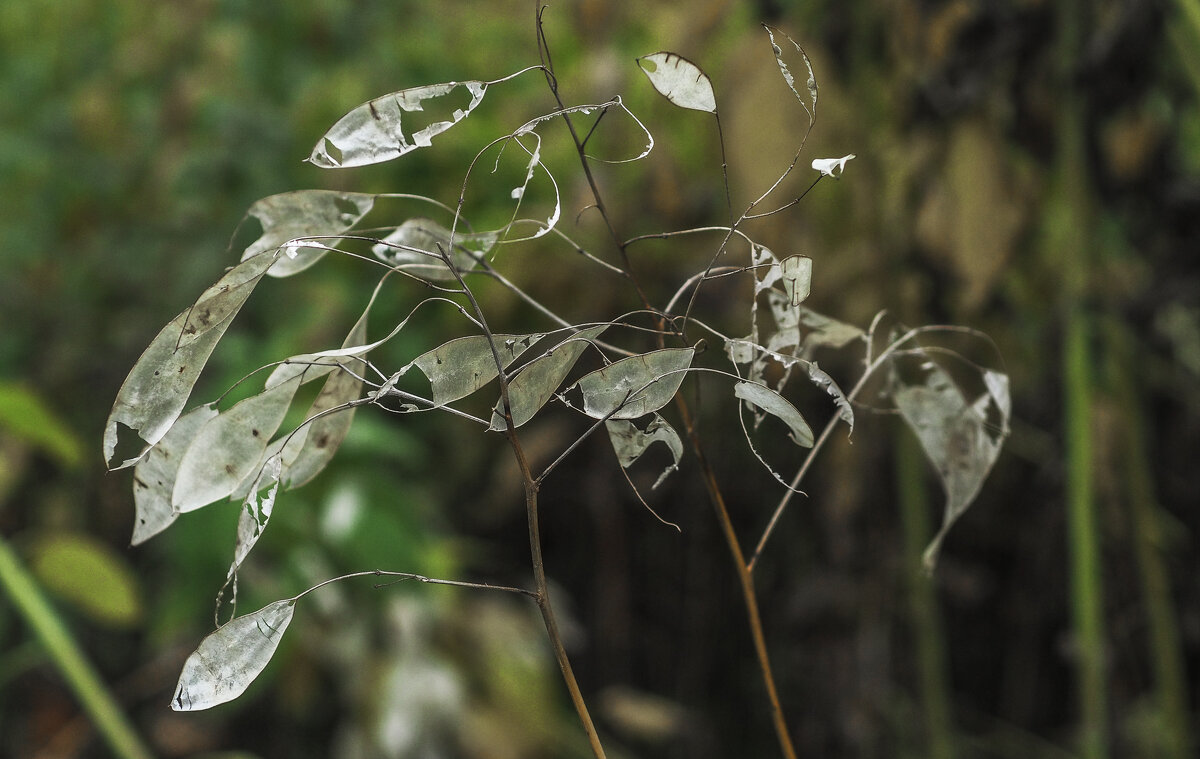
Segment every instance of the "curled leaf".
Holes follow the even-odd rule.
[[[829,374],[820,369],[816,362],[805,362],[810,380],[819,387],[825,390],[833,399],[838,409],[839,416],[849,427],[853,431],[854,419],[853,409],[845,394]]]
[[[764,25],[769,35],[773,51],[785,82],[808,114],[810,127],[815,121],[818,93],[817,84],[810,60],[803,48],[785,33]],[[805,85],[808,96],[808,103],[797,89],[795,76],[785,59],[784,51],[776,41],[775,35],[777,31],[786,39],[800,56],[807,71],[807,78]]]
[[[239,697],[268,664],[291,620],[294,612],[294,600],[289,599],[274,602],[253,613],[236,618],[207,636],[185,662],[170,707],[176,711],[193,711],[207,709]]]
[[[358,223],[373,207],[375,196],[369,194],[321,190],[302,190],[274,195],[256,201],[246,212],[261,222],[263,232],[259,239],[250,245],[243,254],[243,260],[282,247],[283,253],[267,273],[275,277],[286,277],[300,272],[314,264],[331,249],[319,239],[341,235]]]
[[[918,438],[926,455],[937,471],[947,498],[942,526],[925,552],[924,561],[927,570],[933,570],[943,540],[950,527],[965,511],[976,497],[998,456],[1004,439],[1008,433],[1008,422],[1011,405],[1006,374],[985,371],[984,379],[988,391],[969,406],[961,389],[946,372],[930,362],[924,368],[927,373],[923,384],[902,386],[893,392],[893,399],[902,418]],[[989,411],[993,410],[1000,424],[989,423]]]
[[[643,432],[633,422],[622,419],[611,419],[606,422],[606,428],[622,469],[629,469],[654,442],[661,442],[667,446],[673,458],[673,464],[664,470],[651,488],[656,488],[673,472],[677,470],[684,451],[682,440],[676,431],[659,414],[655,414]]]
[[[818,171],[823,175],[832,177],[836,179],[839,178],[844,169],[846,162],[857,157],[853,154],[850,154],[836,159],[830,158],[812,160],[812,168]]]
[[[713,88],[709,77],[697,66],[679,55],[668,52],[659,52],[638,58],[637,63],[655,88],[671,102],[676,105],[684,108],[715,113],[717,108]]]
[[[734,385],[735,396],[753,406],[775,416],[783,421],[790,430],[789,437],[800,447],[812,447],[814,443],[813,432],[796,408],[779,393],[761,384],[742,381]]]
[[[432,138],[445,131],[466,117],[482,101],[488,84],[480,81],[465,81],[423,86],[401,90],[370,101],[354,108],[333,125],[318,142],[308,160],[315,165],[324,168],[339,168],[369,165],[390,160],[431,144]],[[470,99],[459,107],[437,103],[443,110],[444,119],[435,121],[419,129],[405,128],[404,120],[416,118],[404,115],[424,111],[427,102],[447,97],[461,88]]]
[[[658,410],[670,402],[678,390],[695,354],[695,348],[677,349],[662,349],[620,360],[584,376],[576,383],[582,392],[584,412],[591,418],[634,419]]]

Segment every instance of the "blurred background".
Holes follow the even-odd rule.
[[[809,51],[820,87],[817,123],[798,171],[777,197],[796,197],[811,181],[809,159],[857,153],[840,182],[824,181],[793,210],[759,222],[749,231],[779,254],[814,258],[813,308],[864,327],[881,308],[905,324],[952,322],[985,331],[997,342],[1014,389],[1013,433],[979,499],[950,533],[934,577],[920,573],[920,553],[939,522],[944,496],[921,452],[893,416],[862,413],[851,444],[838,435],[782,521],[755,575],[784,710],[800,755],[838,757],[1188,757],[1196,751],[1200,637],[1197,486],[1189,477],[1200,443],[1200,13],[1194,0],[855,1],[705,0],[691,3],[566,1],[549,3],[545,24],[566,101],[594,103],[620,93],[658,139],[646,162],[598,168],[598,179],[623,236],[725,221],[717,136],[710,117],[673,108],[650,88],[632,59],[668,49],[701,64],[716,85],[735,208],[757,196],[789,162],[808,120],[782,81],[761,22],[786,30]],[[240,700],[205,713],[177,714],[166,708],[183,661],[212,627],[212,603],[231,559],[237,506],[210,506],[133,550],[131,474],[105,474],[100,448],[103,425],[123,378],[152,337],[238,257],[230,241],[251,202],[305,187],[420,193],[453,203],[467,164],[483,144],[554,106],[539,74],[492,88],[478,110],[429,149],[376,168],[328,172],[302,162],[321,133],[352,106],[405,86],[499,77],[538,62],[530,2],[10,0],[0,5],[0,595],[0,755],[16,757],[576,757],[588,754],[532,605],[519,597],[405,583],[375,590],[369,578],[330,586],[305,601],[269,669]],[[542,490],[547,565],[576,671],[613,757],[778,757],[732,563],[691,461],[648,500],[680,533],[658,521],[633,498],[604,439],[586,442]],[[309,486],[281,495],[270,529],[242,572],[241,612],[342,573],[377,568],[520,586],[530,582],[520,484],[503,441],[455,420],[363,410],[331,468]],[[263,283],[220,345],[193,397],[210,401],[259,364],[338,345],[364,306],[376,273],[360,262],[328,259],[299,277]],[[571,318],[597,318],[637,307],[627,287],[551,245],[502,251],[496,265]],[[745,548],[759,535],[781,492],[747,452],[733,416],[706,390],[715,414],[705,429]],[[590,202],[562,125],[546,125],[546,159],[563,183],[563,229],[612,260]],[[709,260],[714,241],[630,248],[636,272],[667,294]],[[135,738],[123,749],[82,709],[73,646],[99,675],[89,694],[115,702]],[[448,314],[421,321],[376,359],[393,369],[465,328]],[[543,467],[586,427],[561,409],[529,427],[528,444]],[[497,331],[545,329],[534,313],[486,292]],[[622,122],[597,136],[597,153],[620,158],[640,151],[637,132]],[[715,290],[699,304],[719,324],[745,317],[733,290]],[[371,324],[382,335],[422,294],[401,287]],[[859,356],[819,357],[844,387],[854,382]],[[817,427],[831,411],[817,392],[796,401]],[[779,450],[780,469],[793,472],[801,454]],[[414,211],[400,203],[379,211],[396,222]],[[48,610],[67,635],[44,638]]]

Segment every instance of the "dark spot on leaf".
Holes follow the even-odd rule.
[[[150,487],[146,483],[135,476],[134,481],[135,487],[139,487],[144,489],[148,489]]]
[[[319,449],[325,448],[329,443],[329,434],[321,434],[315,442],[315,446]]]
[[[231,476],[236,473],[235,467],[231,464],[227,464],[224,468],[225,472]]]
[[[368,103],[369,110],[374,120],[382,120],[375,106],[373,101]]]
[[[260,436],[260,431],[257,429],[252,429],[252,435],[256,438]]]

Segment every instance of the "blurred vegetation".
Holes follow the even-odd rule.
[[[783,703],[802,756],[1187,757],[1196,751],[1200,637],[1195,456],[1200,440],[1200,15],[1191,1],[794,2],[614,3],[584,0],[549,5],[546,28],[568,101],[598,100],[619,92],[660,140],[649,162],[599,172],[626,235],[721,221],[723,210],[715,134],[650,91],[631,59],[664,48],[699,62],[713,78],[724,117],[735,206],[786,166],[802,123],[757,23],[779,24],[807,48],[822,90],[808,157],[858,154],[840,183],[824,183],[793,212],[763,220],[754,235],[774,249],[815,258],[814,309],[863,325],[882,307],[904,322],[953,321],[985,331],[998,342],[1014,385],[1014,436],[979,500],[951,533],[933,581],[918,577],[917,557],[942,498],[915,450],[898,444],[893,418],[864,416],[852,443],[833,446],[759,565],[757,584]],[[464,165],[486,140],[553,106],[540,78],[527,75],[490,99],[439,147],[380,168],[325,173],[301,162],[318,136],[346,110],[376,95],[412,85],[499,76],[537,62],[527,2],[328,2],[19,0],[0,4],[0,539],[20,558],[145,742],[160,756],[359,757],[571,757],[586,751],[532,609],[518,600],[423,586],[325,588],[298,617],[275,662],[242,701],[196,716],[166,709],[182,661],[204,633],[233,548],[234,510],[196,512],[142,548],[126,550],[133,516],[128,475],[102,473],[100,430],[122,379],[155,332],[234,261],[229,238],[254,199],[304,186],[456,196]],[[547,567],[569,612],[572,656],[615,756],[772,756],[776,751],[730,568],[715,523],[687,469],[653,504],[684,532],[665,529],[632,500],[604,445],[588,445],[543,490]],[[516,480],[502,451],[464,443],[453,423],[361,413],[334,466],[309,487],[286,494],[242,581],[244,611],[341,572],[377,568],[522,585],[528,561]],[[369,273],[342,260],[293,280],[265,283],[219,349],[196,395],[212,399],[263,361],[337,344],[364,304]],[[0,605],[0,754],[17,757],[107,756],[110,751],[33,629],[7,597]],[[744,534],[757,534],[776,499],[732,433],[718,454]],[[514,266],[562,307],[612,311],[623,300],[574,267]],[[700,267],[707,251],[681,262],[648,244],[633,264],[648,275]],[[546,455],[572,437],[552,420],[537,431]],[[1071,572],[1080,546],[1095,553],[1087,583]],[[567,187],[564,218],[588,202],[581,187]],[[1069,498],[1095,523],[1080,537]],[[1071,450],[1087,473],[1085,487],[1067,470]],[[852,373],[855,359],[829,356],[829,366]],[[624,153],[620,129],[602,148]]]

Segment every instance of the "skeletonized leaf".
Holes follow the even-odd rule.
[[[609,325],[603,324],[578,331],[563,341],[544,355],[535,359],[521,369],[508,383],[508,393],[514,426],[520,426],[529,421],[557,390],[583,352]],[[501,431],[506,430],[506,423],[501,410],[502,398],[493,414],[488,430]]]
[[[972,503],[996,460],[1008,428],[1008,417],[1011,406],[1006,375],[994,372],[984,373],[988,392],[969,406],[962,391],[945,371],[931,363],[925,366],[927,373],[924,384],[902,386],[894,392],[893,399],[902,418],[918,438],[925,453],[939,475],[947,498],[942,526],[925,552],[924,561],[927,570],[933,570],[943,540],[950,527]],[[988,408],[993,404],[1001,421],[997,428],[988,424]]]
[[[282,247],[283,253],[267,273],[273,277],[286,277],[302,271],[315,263],[331,249],[317,238],[331,237],[346,233],[372,209],[375,197],[369,194],[323,190],[302,190],[274,195],[256,201],[247,212],[260,221],[263,229],[261,237],[249,246],[243,254],[245,260],[260,253]]]
[[[135,519],[131,545],[139,545],[170,526],[179,515],[172,508],[171,500],[174,484],[185,450],[203,424],[217,415],[217,410],[208,404],[196,408],[179,418],[158,444],[150,450],[134,469],[133,485],[135,506]]]
[[[790,429],[789,437],[798,445],[804,447],[812,447],[814,443],[813,432],[796,408],[779,393],[761,384],[743,381],[734,384],[734,392],[737,397],[756,407],[781,419]]]
[[[784,58],[784,52],[780,45],[776,43],[775,36],[776,29],[769,26],[764,26],[768,32],[775,57],[786,83],[809,115],[810,127],[815,120],[818,95],[818,89],[817,84],[810,60],[803,48],[784,32],[780,32],[800,55],[807,72],[807,79],[805,85],[808,96],[808,103],[798,90],[796,86],[795,76]]]
[[[853,409],[849,401],[841,389],[829,374],[820,369],[815,361],[805,362],[809,378],[819,387],[825,390],[833,399],[838,409],[839,416],[849,427],[852,433],[854,425],[854,418]]]
[[[784,259],[780,264],[782,283],[789,298],[792,306],[799,306],[801,302],[807,298],[811,291],[812,259],[806,256],[798,255],[793,255]]]
[[[239,697],[268,664],[293,616],[295,602],[289,599],[274,602],[253,613],[236,618],[207,636],[186,661],[171,702],[171,708],[176,711],[204,710]]]
[[[234,594],[236,599],[236,581],[238,570],[262,534],[270,519],[278,491],[281,471],[281,460],[277,457],[272,457],[260,470],[243,503],[239,516],[234,558],[227,574],[226,585],[234,582]],[[260,498],[260,491],[269,485],[269,490]]]
[[[272,437],[281,423],[302,380],[300,375],[244,400],[203,425],[184,454],[172,493],[172,507],[179,512],[191,511],[231,495],[256,468]]]
[[[400,270],[427,281],[452,281],[457,279],[441,258],[439,250],[448,252],[452,263],[459,272],[468,272],[475,268],[478,258],[484,257],[496,243],[497,236],[493,233],[471,235],[455,234],[453,247],[450,231],[434,221],[424,218],[413,218],[406,221],[371,249],[376,257]]]
[[[658,350],[620,360],[584,376],[576,383],[582,392],[584,412],[591,418],[634,419],[658,410],[670,402],[678,390],[695,354],[695,348],[673,348]]]
[[[369,165],[390,160],[431,144],[431,139],[465,118],[482,101],[488,85],[480,81],[464,81],[416,87],[391,93],[358,106],[341,118],[318,142],[308,160],[315,165],[324,168],[337,168]],[[426,102],[448,96],[459,88],[463,88],[470,99],[463,107],[437,105],[447,109],[447,120],[435,121],[415,131],[405,127],[406,114],[424,111]]]
[[[717,107],[711,82],[707,75],[697,66],[679,55],[668,52],[659,52],[638,58],[637,62],[654,87],[672,103],[684,108],[715,113]]]
[[[482,334],[452,340],[416,358],[412,363],[424,373],[431,383],[433,402],[439,406],[464,398],[482,387],[497,377],[499,371],[488,338]],[[544,334],[525,335],[494,335],[493,339],[505,368],[522,355],[529,347],[542,338]]]
[[[669,474],[677,470],[684,451],[683,444],[677,432],[660,415],[656,414],[644,431],[640,429],[630,421],[621,419],[610,419],[605,423],[613,446],[621,466],[627,470],[654,442],[663,442],[669,449],[673,459],[673,464],[664,470],[651,488],[657,488]]]

